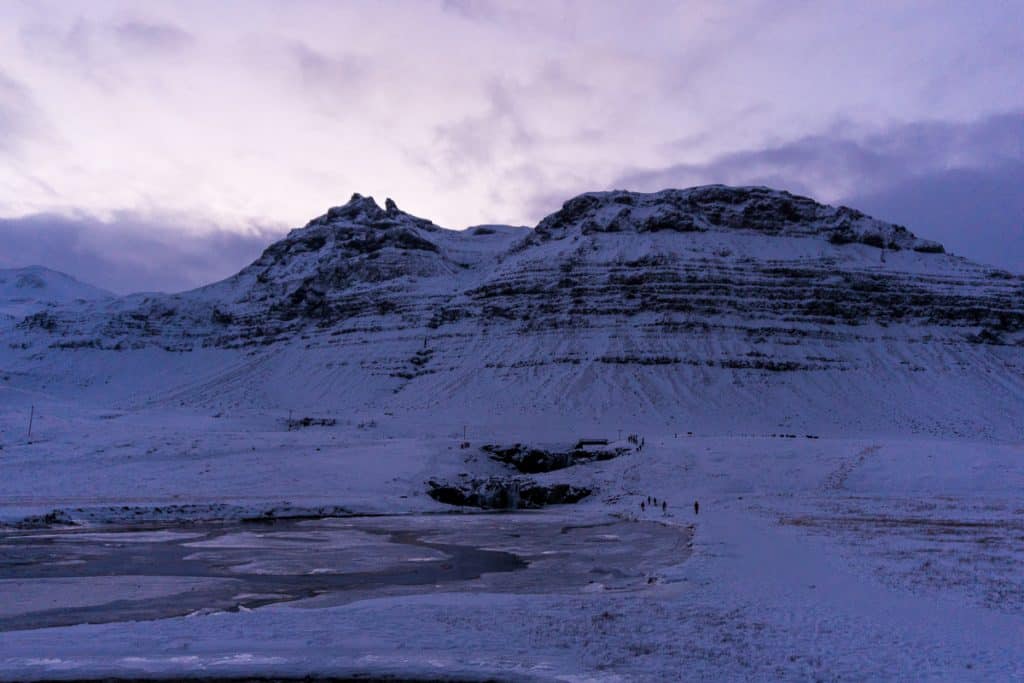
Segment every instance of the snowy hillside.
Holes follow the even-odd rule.
[[[1021,345],[1024,341],[1024,280],[944,252],[942,246],[848,208],[835,208],[769,188],[709,186],[644,194],[619,191],[581,194],[531,230],[496,225],[453,232],[359,194],[267,248],[258,260],[227,280],[185,294],[134,296],[42,311],[18,325],[19,358],[9,359],[57,390],[63,384],[85,394],[102,379],[101,399],[128,405],[169,403],[219,408],[444,410],[479,420],[497,414],[600,422],[609,415],[629,415],[682,429],[695,422],[725,431],[806,430],[852,433],[868,428],[896,433],[1020,435],[1022,427],[1013,419],[1024,399]]]
[[[114,295],[109,292],[81,282],[68,275],[40,266],[32,266],[18,269],[0,269],[0,316],[11,318],[20,318],[54,306],[70,304],[77,302],[111,299]]]

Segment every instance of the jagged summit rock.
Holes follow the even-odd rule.
[[[359,226],[383,229],[404,225],[414,226],[426,230],[437,230],[436,226],[429,220],[413,216],[400,210],[391,198],[386,199],[385,208],[381,208],[372,197],[354,193],[348,202],[341,206],[332,207],[324,214],[308,222],[305,228],[328,225],[347,227]]]
[[[773,235],[822,237],[836,244],[859,243],[886,249],[914,249],[921,252],[942,253],[944,248],[938,243],[919,239],[904,227],[880,221],[848,207],[835,207],[819,203],[812,199],[765,187],[733,187],[721,185],[710,185],[683,189],[669,189],[651,193],[643,193],[620,190],[582,194],[567,201],[560,210],[542,220],[535,231],[538,239],[562,239],[574,233],[588,234],[611,232],[705,232],[713,230],[751,230]]]
[[[383,209],[370,197],[356,193],[345,205],[331,208],[324,214],[310,221],[305,227],[291,231],[286,237],[267,248],[259,259],[236,276],[236,280],[255,279],[254,288],[269,290],[263,298],[279,298],[278,308],[291,318],[303,311],[316,311],[316,318],[325,316],[324,299],[328,292],[341,290],[354,284],[379,282],[405,276],[423,277],[449,273],[452,269],[433,236],[441,230],[430,221],[402,212],[390,198]]]

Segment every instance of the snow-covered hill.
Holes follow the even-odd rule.
[[[78,302],[111,299],[115,296],[112,293],[81,282],[66,274],[40,266],[32,266],[16,269],[0,269],[0,316],[11,318],[21,318],[50,307],[71,304]]]
[[[20,359],[50,386],[127,404],[160,403],[229,407],[407,410],[480,419],[602,422],[608,416],[726,430],[888,431],[1019,436],[1023,403],[1024,283],[1021,277],[944,253],[942,246],[859,212],[764,188],[708,186],[646,194],[619,191],[581,194],[531,230],[500,225],[453,231],[358,194],[269,247],[257,261],[225,281],[178,295],[140,295],[44,310],[19,324]]]

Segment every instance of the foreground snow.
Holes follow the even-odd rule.
[[[329,595],[247,611],[206,613],[186,618],[5,632],[0,640],[0,679],[195,673],[282,675],[366,673],[535,680],[822,679],[1007,680],[1024,676],[1024,549],[1024,447],[1020,443],[960,440],[819,438],[661,433],[647,425],[644,450],[609,461],[591,463],[537,477],[593,487],[596,493],[578,505],[543,511],[530,518],[575,525],[639,518],[694,529],[692,549],[666,548],[657,568],[612,585],[583,579],[527,583],[512,573],[385,595]],[[8,523],[57,509],[81,521],[168,520],[293,513],[327,508],[337,513],[423,513],[447,510],[423,493],[426,478],[503,472],[475,448],[483,441],[566,439],[558,429],[525,434],[502,424],[468,426],[473,448],[461,450],[462,426],[398,414],[343,417],[336,426],[286,431],[283,415],[253,412],[215,417],[187,411],[87,411],[68,404],[42,403],[33,443],[18,435],[24,405],[9,395],[1,421],[5,442],[0,455],[0,517]],[[437,542],[460,542],[459,517],[431,515],[426,523]],[[638,507],[649,495],[668,502],[667,514]],[[94,600],[117,588],[113,579],[96,582]],[[520,553],[531,544],[530,524],[523,524]],[[178,588],[165,586],[135,588],[138,595]],[[495,549],[509,549],[508,540],[494,539]]]

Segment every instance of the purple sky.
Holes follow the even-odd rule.
[[[648,190],[713,182],[765,184],[853,205],[945,243],[958,253],[1024,273],[1024,2],[823,2],[785,1],[632,3],[454,0],[395,2],[144,2],[6,0],[0,14],[0,268],[39,262],[116,291],[187,288],[226,276],[253,258],[270,240],[357,192],[396,199],[400,207],[454,229],[485,222],[532,224],[577,192],[613,188]]]

